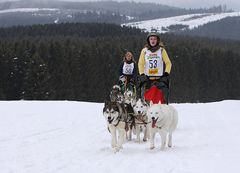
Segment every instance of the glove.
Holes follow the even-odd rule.
[[[145,74],[141,74],[140,77],[140,82],[143,83],[147,82],[148,80],[147,76]]]
[[[164,77],[168,77],[169,75],[169,73],[167,72],[163,72],[165,73],[161,76]]]

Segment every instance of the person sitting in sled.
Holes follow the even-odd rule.
[[[134,92],[135,81],[136,73],[136,63],[133,56],[131,52],[127,51],[123,59],[123,61],[120,66],[119,73],[119,84],[121,88],[122,93],[128,89]]]
[[[143,97],[145,91],[155,85],[155,86],[163,92],[164,97],[164,101],[167,105],[168,103],[169,91],[169,75],[171,71],[171,67],[172,65],[167,53],[163,45],[160,41],[160,36],[156,33],[152,32],[148,34],[147,38],[147,42],[146,46],[142,49],[139,59],[138,66],[140,77],[141,96]]]

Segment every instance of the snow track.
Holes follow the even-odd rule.
[[[173,104],[179,112],[179,124],[177,129],[173,135],[173,148],[167,148],[164,152],[160,151],[160,138],[158,134],[156,137],[156,149],[150,152],[148,143],[131,141],[125,142],[123,150],[116,154],[114,154],[110,146],[110,135],[107,130],[104,118],[102,115],[103,104],[78,102],[58,101],[47,101],[43,102],[33,101],[10,101],[8,102],[0,102],[1,113],[0,114],[0,172],[7,173],[75,173],[83,172],[94,173],[140,172],[185,173],[205,173],[216,172],[221,173],[232,172],[236,172],[240,170],[239,160],[240,146],[239,132],[240,128],[239,124],[240,120],[240,101],[225,101],[213,103],[201,104]]]

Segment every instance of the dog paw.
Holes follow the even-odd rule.
[[[116,147],[113,149],[114,153],[116,153],[120,151],[120,148]]]
[[[152,150],[156,147],[152,146],[151,145],[150,150]]]

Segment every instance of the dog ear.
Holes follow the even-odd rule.
[[[150,106],[154,105],[153,104],[152,99],[150,102]]]
[[[136,106],[136,100],[134,100],[131,102],[131,106],[134,107]]]
[[[137,93],[135,97],[136,101],[140,98]]]
[[[146,103],[145,97],[141,98],[140,97],[141,102]]]
[[[147,104],[147,101],[144,96],[143,99],[142,99],[144,104]]]
[[[120,116],[122,116],[123,111],[121,105],[117,102],[116,101],[116,105],[119,111]]]
[[[104,105],[105,107],[108,103],[108,101],[106,100],[104,100]]]

